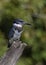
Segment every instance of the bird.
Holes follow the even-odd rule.
[[[23,27],[25,24],[28,25],[32,25],[26,22],[26,23],[22,20],[20,19],[15,19],[13,22],[12,26],[8,34],[8,38],[9,40],[8,44],[8,48],[10,48],[13,42],[18,41],[20,41],[20,38],[23,31]]]

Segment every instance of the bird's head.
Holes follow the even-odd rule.
[[[13,27],[19,30],[22,30],[23,26],[23,25],[27,25],[31,26],[31,24],[23,21],[24,20],[19,19],[15,19],[13,23]]]
[[[24,22],[25,21],[23,21],[20,19],[15,19],[13,23],[13,26],[20,27],[22,27]]]
[[[13,27],[16,29],[21,31],[23,27],[24,23],[25,22],[20,19],[15,19],[13,23]]]

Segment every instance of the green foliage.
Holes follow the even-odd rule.
[[[38,14],[46,14],[46,0],[9,0],[11,1],[7,0],[0,0],[0,58],[2,56],[7,49],[6,46],[7,48],[6,44],[7,46],[6,42],[7,44],[7,39],[9,30],[12,25],[13,21],[15,18],[19,18],[24,20],[26,23],[26,21],[32,24],[32,27],[29,26],[29,27],[26,26],[23,28],[24,30],[22,34],[21,39],[22,41],[27,43],[29,47],[30,46],[31,47],[30,50],[27,50],[26,55],[23,56],[22,54],[22,56],[18,62],[17,65],[37,65],[35,64],[39,65],[43,65],[41,64],[45,65],[43,63],[43,58],[45,62],[46,60],[46,19],[43,15],[43,18],[42,15],[40,16],[42,17],[32,17],[32,14],[38,13]]]
[[[2,56],[7,49],[7,46],[6,48],[7,43],[5,39],[5,37],[1,31],[0,32],[0,58]]]

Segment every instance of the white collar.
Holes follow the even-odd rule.
[[[17,23],[13,24],[13,26],[23,27],[22,26],[21,24],[15,24]]]

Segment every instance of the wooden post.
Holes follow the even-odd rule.
[[[17,62],[19,58],[22,54],[23,51],[26,46],[26,44],[24,43],[19,42],[15,42],[11,47],[11,48],[7,50],[7,51],[1,59],[0,64],[1,65],[16,65],[16,61]]]

